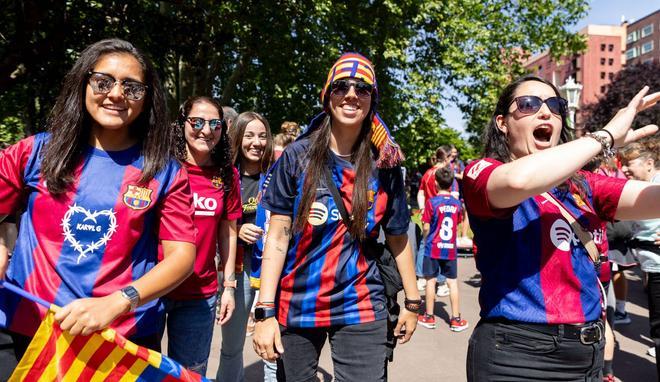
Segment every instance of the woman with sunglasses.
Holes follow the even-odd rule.
[[[416,286],[411,247],[408,241],[409,214],[400,164],[403,156],[376,112],[378,94],[373,65],[360,54],[346,53],[330,69],[321,97],[324,111],[313,119],[305,133],[285,149],[263,191],[262,206],[271,212],[268,234],[262,260],[260,298],[255,311],[256,327],[253,342],[254,349],[264,360],[277,360],[278,380],[305,381],[315,379],[320,351],[329,336],[336,381],[385,381],[388,326],[388,315],[384,285],[374,257],[367,255],[382,227],[403,280],[407,301],[394,331],[401,343],[408,342],[415,329],[421,300]],[[349,218],[342,220],[342,207],[335,203],[343,203]],[[339,195],[333,197],[333,187]]]
[[[251,260],[255,244],[263,236],[263,227],[256,225],[258,191],[273,160],[273,140],[268,122],[264,117],[257,113],[252,111],[242,113],[236,118],[230,132],[231,136],[233,158],[232,162],[238,169],[240,176],[240,185],[242,204],[242,216],[238,224],[238,245],[236,259],[236,309],[232,318],[227,324],[222,327],[222,340],[220,360],[216,380],[220,382],[236,382],[244,380],[243,353],[248,317],[254,301],[256,290],[252,289],[250,284],[251,268]],[[267,367],[264,371],[266,375],[273,374]]]
[[[610,151],[658,131],[656,125],[634,130],[630,128],[635,115],[659,101],[660,92],[645,97],[648,87],[642,90],[602,129],[570,142],[566,121],[566,103],[552,84],[531,75],[515,81],[506,87],[500,97],[485,135],[484,158],[467,167],[463,176],[465,200],[479,254],[476,259],[478,269],[483,274],[480,292],[481,319],[470,340],[467,363],[468,380],[473,381],[520,381],[539,380],[602,381],[604,333],[601,289],[598,274],[600,255],[607,250],[603,232],[603,221],[615,219],[642,219],[660,216],[660,186],[649,183],[608,178],[579,170],[598,154],[612,155]]]
[[[136,343],[160,350],[159,334],[162,312],[158,299],[184,280],[192,271],[195,255],[192,200],[186,172],[168,155],[171,139],[167,121],[165,95],[153,66],[146,56],[125,40],[111,39],[97,42],[87,47],[65,77],[62,88],[47,123],[48,132],[29,137],[4,150],[0,156],[0,220],[24,206],[25,210],[20,219],[18,239],[6,274],[0,274],[5,280],[48,302],[62,307],[54,316],[60,327],[73,335],[86,335],[109,326]],[[11,331],[17,356],[20,360],[46,311],[43,307],[0,288],[0,324]],[[158,261],[158,242],[163,247],[163,261]]]
[[[218,310],[218,321],[222,326],[228,322],[234,310],[234,291],[236,287],[236,279],[234,274],[237,236],[236,221],[241,217],[241,199],[237,172],[232,164],[230,145],[221,105],[212,98],[199,96],[187,99],[180,108],[174,127],[173,155],[181,161],[188,172],[191,190],[193,194],[197,253],[193,274],[165,297],[166,326],[168,337],[168,355],[189,369],[205,376],[213,332],[213,325],[216,315],[218,281],[215,260],[217,247],[220,255],[223,274],[223,289]]]

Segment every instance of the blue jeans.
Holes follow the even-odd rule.
[[[416,256],[415,263],[415,269],[417,277],[424,277],[423,266],[423,262],[425,247],[425,240],[421,240],[419,246]],[[437,277],[437,282],[440,284],[444,284],[446,281],[446,277],[440,272]]]
[[[222,338],[220,362],[216,375],[216,382],[244,382],[243,350],[245,341],[246,327],[249,314],[255,297],[256,291],[250,287],[249,273],[244,271],[236,275],[237,283],[235,294],[236,307],[229,322],[222,326]],[[264,381],[270,382],[276,380],[275,372],[276,368],[276,363],[269,364],[265,362],[264,367]]]
[[[214,295],[206,299],[176,300],[164,298],[166,317],[166,327],[168,338],[168,356],[190,370],[205,376],[209,356],[215,318],[217,296]]]

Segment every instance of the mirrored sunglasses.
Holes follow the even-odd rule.
[[[148,86],[137,81],[131,80],[117,80],[110,75],[98,72],[89,72],[89,79],[88,81],[95,93],[107,94],[111,92],[115,85],[119,82],[124,96],[129,100],[136,101],[143,99],[146,94]]]
[[[187,117],[186,120],[196,130],[202,130],[207,122],[211,131],[215,131],[217,128],[222,127],[222,119],[214,119],[206,120],[202,118],[198,117]]]

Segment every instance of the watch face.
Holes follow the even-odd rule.
[[[258,307],[256,308],[255,309],[255,320],[263,320],[270,317],[274,317],[277,309],[273,308]]]

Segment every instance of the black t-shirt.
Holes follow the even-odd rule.
[[[242,217],[239,223],[240,225],[248,223],[254,224],[256,219],[257,201],[258,190],[260,178],[260,173],[253,175],[241,175],[241,189],[242,211]],[[246,247],[249,245],[238,238],[240,244]]]

